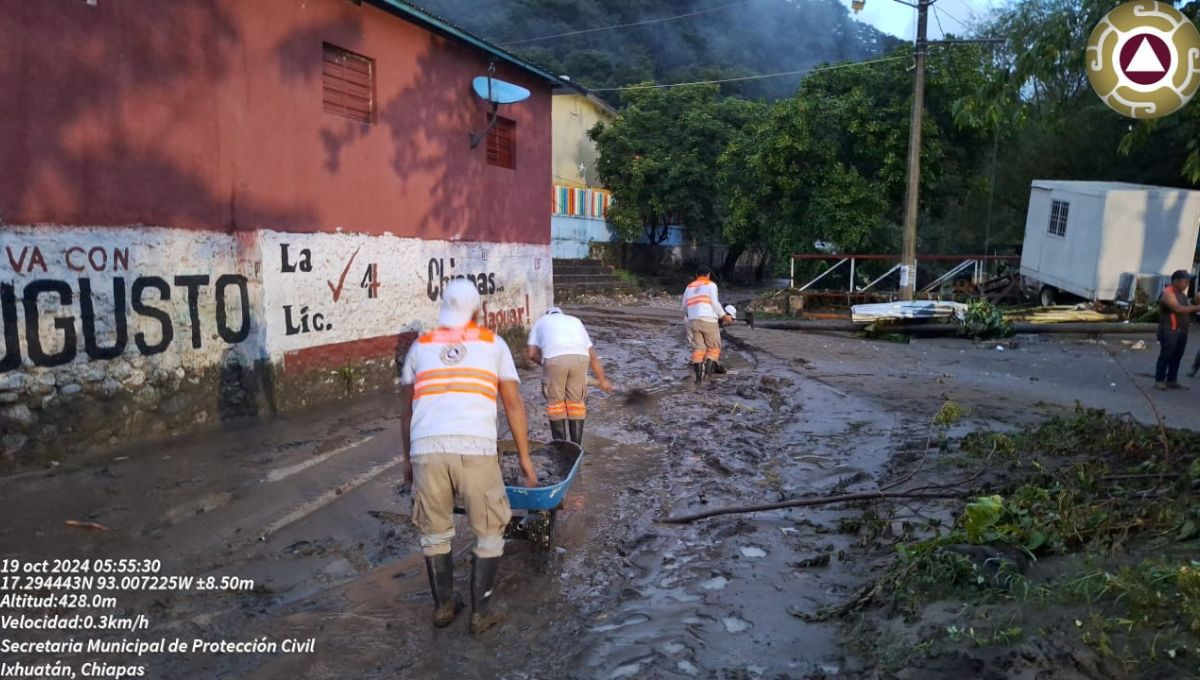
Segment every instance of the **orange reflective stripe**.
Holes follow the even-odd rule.
[[[417,341],[422,344],[439,343],[453,343],[469,341],[475,341],[494,342],[494,333],[487,329],[478,327],[476,323],[472,322],[465,327],[458,329],[441,328],[421,336]]]
[[[496,389],[476,384],[464,383],[451,383],[447,384],[437,384],[417,388],[414,392],[414,400],[424,397],[451,394],[465,394],[483,396],[495,402],[498,393]]]
[[[498,382],[498,375],[494,372],[483,369],[464,367],[462,368],[444,368],[430,369],[417,373],[415,377],[415,382],[447,378],[471,378],[494,383]]]
[[[568,416],[572,418],[582,418],[586,416],[586,405],[582,402],[567,402],[566,407]]]
[[[711,300],[710,296],[706,295],[698,295],[688,299],[687,304],[689,306],[691,306],[702,303],[711,304]]]

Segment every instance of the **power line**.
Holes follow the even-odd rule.
[[[934,7],[935,13],[942,13],[959,24],[968,31],[973,30],[972,27],[965,22],[959,19],[954,15],[947,11],[938,7]]]
[[[945,35],[945,31],[940,20],[940,12],[936,6],[932,6],[936,22],[937,22],[939,31],[944,38]]]
[[[503,43],[503,47],[563,37],[646,25],[665,22],[704,14],[726,9],[736,6],[746,4],[752,0],[740,0],[729,4],[679,15],[646,20],[630,23],[567,32],[525,39]]]
[[[728,82],[743,81],[821,72],[857,66],[862,66],[902,60],[909,58],[902,56],[847,63],[793,71],[720,79],[687,82],[681,83],[640,85],[606,88],[587,88],[592,92],[602,92],[665,88],[690,85],[723,83]]]

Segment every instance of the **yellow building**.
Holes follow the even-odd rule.
[[[552,147],[554,182],[564,186],[587,188],[600,187],[600,182],[596,168],[597,151],[587,132],[600,122],[610,123],[616,116],[616,111],[601,100],[585,91],[563,88],[556,92],[552,100],[552,122],[553,128]]]
[[[588,132],[599,122],[611,122],[616,116],[616,110],[584,89],[576,87],[559,89],[552,99],[552,137],[553,187],[552,238],[554,258],[587,258],[591,241],[611,241],[613,236],[606,223],[605,217],[612,200],[609,192],[602,188],[597,168],[598,156],[594,142],[588,137]]]

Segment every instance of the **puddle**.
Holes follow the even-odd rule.
[[[717,576],[701,583],[700,587],[706,590],[722,590],[730,582],[724,576]]]
[[[766,551],[756,546],[745,546],[740,548],[740,551],[743,556],[749,558],[759,558],[766,557],[767,553]]]

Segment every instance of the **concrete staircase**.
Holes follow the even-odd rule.
[[[584,259],[553,259],[554,290],[556,299],[587,293],[607,293],[633,290],[633,286],[627,283],[615,275],[614,267],[602,264],[594,260]]]

